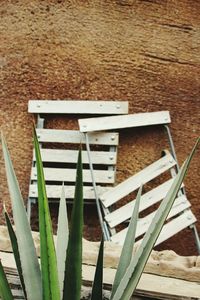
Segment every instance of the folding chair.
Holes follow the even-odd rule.
[[[102,204],[105,216],[104,217],[107,225],[108,239],[120,244],[123,244],[127,228],[121,228],[120,224],[125,223],[129,220],[132,214],[135,202],[135,200],[130,201],[129,203],[116,209],[115,204],[122,199],[139,188],[141,184],[146,184],[159,177],[162,173],[170,172],[171,179],[166,180],[143,195],[141,199],[140,212],[144,212],[146,209],[151,208],[150,212],[147,212],[145,217],[140,218],[137,228],[136,237],[142,238],[155,214],[156,209],[155,205],[164,198],[172,183],[173,179],[176,175],[179,168],[177,161],[173,142],[169,127],[170,119],[169,111],[162,111],[160,112],[144,113],[121,116],[105,117],[85,119],[80,119],[79,122],[80,131],[86,134],[86,135],[93,131],[118,129],[139,127],[157,125],[162,125],[166,130],[172,154],[166,151],[164,156],[142,170],[116,186],[109,191],[102,193],[100,197],[99,197]],[[191,206],[190,202],[187,199],[183,185],[177,196],[175,202],[156,244],[157,245],[174,235],[183,229],[190,226],[193,230],[196,240],[198,250],[200,253],[200,242],[196,227],[195,225],[196,219],[190,208]]]
[[[28,112],[37,115],[37,125],[36,132],[40,144],[46,185],[49,202],[58,202],[61,194],[61,188],[63,181],[65,185],[65,194],[67,200],[73,199],[74,193],[76,170],[76,166],[78,154],[78,149],[81,142],[84,148],[86,142],[84,135],[77,130],[65,130],[45,128],[45,122],[51,114],[51,120],[57,120],[59,114],[67,118],[77,117],[77,114],[82,115],[107,115],[124,114],[128,113],[128,102],[114,101],[79,101],[59,100],[55,101],[37,100],[29,100]],[[93,161],[98,192],[99,194],[109,190],[115,181],[115,176],[117,157],[118,133],[114,132],[96,132],[89,135],[90,143],[92,147],[91,156]],[[85,203],[95,203],[96,198],[94,189],[92,183],[92,179],[89,167],[89,163],[87,151],[83,149],[82,153],[83,167],[83,177],[84,185],[83,190]],[[27,213],[30,220],[32,204],[36,203],[38,198],[37,185],[37,177],[35,155],[33,151],[33,158],[27,208]]]

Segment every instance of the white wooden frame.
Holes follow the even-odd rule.
[[[165,162],[159,167],[162,171],[161,173],[167,170],[169,166],[171,167],[171,175],[174,176],[179,169],[174,146],[170,130],[168,125],[171,121],[169,111],[160,111],[158,112],[151,112],[120,116],[104,117],[85,119],[79,119],[79,125],[80,131],[86,134],[103,130],[108,130],[139,127],[147,126],[160,125],[164,126],[166,130],[172,154],[170,161],[171,166],[166,164]],[[120,241],[119,234],[115,234],[116,230],[112,228],[118,224],[117,217],[119,220],[123,219],[121,214],[124,213],[128,216],[126,219],[130,218],[131,209],[128,213],[127,209],[129,209],[131,204],[127,204],[126,211],[118,209],[118,217],[116,212],[110,212],[109,206],[116,202],[126,195],[132,190],[138,189],[140,185],[149,181],[153,178],[159,175],[159,168],[156,172],[156,168],[159,164],[159,161],[153,164],[154,168],[152,171],[152,166],[143,170],[138,174],[123,182],[113,189],[106,192],[99,197],[103,205],[105,214],[105,220],[107,223],[110,233],[110,240]],[[200,254],[200,240],[195,225],[196,219],[189,208],[182,205],[182,209],[187,212],[181,214],[181,217],[178,217],[163,228],[162,238],[158,238],[157,244],[170,237],[173,232],[172,227],[177,226],[177,232],[190,225],[193,230],[197,245],[198,251]],[[184,204],[189,205],[189,203],[186,198],[183,186],[179,193],[179,197],[181,194],[186,199]],[[115,223],[111,223],[111,216],[115,215]],[[185,223],[184,221],[181,227],[182,217],[185,216]],[[123,234],[123,240],[121,237],[121,242],[123,243],[125,234]],[[164,159],[168,159],[170,155],[167,155]],[[186,216],[189,210],[190,216]],[[152,197],[154,195],[150,194],[148,195]],[[178,210],[171,210],[174,212]],[[174,229],[174,235],[176,232]],[[167,234],[171,232],[171,235]]]
[[[79,124],[80,132],[90,132],[106,130],[120,129],[146,126],[155,125],[160,125],[169,124],[171,121],[169,111],[160,111],[158,112],[140,113],[121,116],[106,117],[102,117],[85,119],[79,119]]]
[[[68,130],[48,129],[44,128],[44,121],[46,116],[50,114],[77,115],[87,114],[100,115],[109,115],[124,114],[128,113],[128,102],[116,101],[95,101],[85,100],[81,101],[77,100],[30,100],[28,108],[29,113],[35,113],[38,117],[36,132],[41,148],[41,152],[43,163],[48,165],[44,168],[45,179],[47,182],[47,196],[53,199],[53,201],[59,201],[61,188],[60,182],[67,182],[68,184],[65,189],[67,199],[73,199],[74,195],[75,171],[75,165],[77,161],[78,151],[69,149],[49,149],[43,148],[43,144],[48,143],[55,143],[86,144],[85,135],[76,130]],[[99,186],[99,184],[113,184],[115,181],[115,175],[117,159],[117,153],[116,149],[119,142],[118,133],[114,132],[99,132],[90,134],[90,144],[95,145],[107,146],[109,149],[105,151],[94,150],[91,154],[94,164],[104,166],[105,169],[95,170],[95,177],[98,184],[97,188],[99,193],[108,191],[112,186]],[[31,214],[31,203],[35,203],[38,196],[36,185],[37,180],[35,156],[33,150],[33,164],[31,172],[31,178],[29,192],[28,207],[27,207],[29,218]],[[83,178],[85,183],[90,184],[90,186],[84,186],[84,197],[89,200],[95,199],[94,187],[92,185],[92,179],[90,169],[83,169]],[[83,151],[83,166],[89,165],[88,155],[86,151]],[[49,163],[58,164],[66,164],[65,168],[56,167],[50,168]],[[50,186],[50,181],[59,183]],[[71,165],[69,169],[68,165]]]
[[[110,229],[110,232],[113,232],[113,229],[120,224],[129,220],[133,211],[135,203],[135,199],[113,211],[113,204],[115,204],[124,197],[132,192],[137,190],[140,186],[145,184],[170,170],[176,166],[176,162],[170,153],[165,152],[165,156],[160,159],[115,187],[111,190],[106,192],[100,196],[100,199],[107,212],[105,219]],[[184,194],[180,192],[177,197],[167,218],[167,222],[165,224],[155,245],[157,245],[161,243],[185,228],[191,226],[196,222],[196,218],[190,209],[191,205]],[[139,212],[144,211],[164,199],[175,178],[171,178],[141,196]],[[156,211],[154,211],[139,219],[136,232],[136,238],[141,239],[143,234],[146,232],[154,216]],[[116,243],[123,245],[127,230],[126,228],[111,235],[110,240]]]
[[[29,113],[46,114],[87,114],[85,115],[91,114],[95,115],[96,114],[104,115],[127,114],[128,112],[128,101],[103,101],[95,100],[97,101],[81,100],[30,100],[28,108]]]

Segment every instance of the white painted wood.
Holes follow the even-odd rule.
[[[46,185],[47,197],[50,198],[59,199],[61,195],[62,186],[60,185]],[[92,186],[84,186],[83,189],[83,193],[84,199],[92,200],[96,199],[95,198],[94,190]],[[65,193],[66,199],[72,199],[74,198],[75,186],[65,186]],[[30,186],[29,193],[29,197],[32,198],[37,198],[38,196],[37,184],[31,184]],[[112,187],[105,187],[97,186],[98,193],[99,195],[110,189],[112,189]]]
[[[174,178],[165,182],[157,187],[142,195],[140,203],[139,212],[141,212],[155,204],[163,199],[164,199],[174,180]],[[105,219],[111,228],[112,228],[125,221],[131,218],[135,204],[135,198],[134,200],[111,212],[105,216]]]
[[[196,219],[190,209],[189,209],[184,212],[164,225],[159,237],[155,245],[155,246],[161,243],[169,238],[182,230],[187,227],[195,223],[196,221]],[[124,240],[126,235],[127,229],[126,227],[125,229],[119,232],[111,237],[111,241],[112,241],[117,244],[123,245]],[[172,209],[171,216],[173,215],[173,211]]]
[[[188,201],[184,195],[182,195],[176,199],[169,214],[167,218],[167,220],[175,216],[176,216],[182,212],[187,209],[191,206],[190,202]],[[156,213],[156,211],[153,212],[145,217],[140,219],[138,223],[138,229],[137,227],[136,237],[138,237],[145,233],[148,229]]]
[[[80,143],[84,144],[86,143],[84,134],[79,132],[78,130],[68,130],[48,129],[36,129],[37,134],[39,142],[61,143],[80,144]],[[98,132],[94,133],[90,133],[89,136],[89,141],[91,145],[118,145],[119,141],[119,134],[115,132],[102,132],[96,133]]]
[[[100,198],[102,202],[105,207],[108,207],[132,192],[139,188],[140,186],[155,178],[175,165],[177,164],[171,155],[172,154],[167,154],[141,171],[119,184],[110,191],[107,192],[100,197]]]
[[[186,210],[185,212],[176,218],[172,220],[164,226],[158,239],[155,245],[155,246],[158,245],[164,241],[175,235],[177,233],[188,227],[193,224],[197,221],[195,216],[194,215],[191,210]]]
[[[28,106],[28,112],[30,113],[61,114],[102,114],[106,115],[119,114],[128,114],[128,102],[124,101],[103,101],[95,100],[97,101],[82,100],[80,101],[76,100],[70,101],[72,100],[30,100]]]
[[[87,132],[96,131],[109,130],[127,128],[146,126],[155,125],[165,124],[169,124],[171,122],[169,112],[167,111],[159,111],[161,112],[156,112],[142,113],[126,115],[121,116],[101,117],[95,118],[79,119],[79,127],[81,132]]]
[[[74,169],[69,169],[49,168],[44,168],[44,172],[45,180],[48,181],[59,182],[57,181],[66,182],[75,182],[76,178],[76,170]],[[114,183],[114,171],[100,170],[94,170],[94,174],[96,183]],[[91,174],[90,170],[89,169],[87,170],[83,170],[83,182],[85,182],[92,183]],[[35,167],[33,167],[31,173],[31,180],[37,180],[37,172]]]
[[[45,148],[41,149],[41,153],[42,161],[45,162],[50,162],[69,163],[77,163],[78,155],[78,150],[71,150],[51,149],[43,149]],[[116,152],[96,151],[91,151],[91,159],[93,164],[110,165],[115,165],[116,163]],[[82,160],[83,164],[88,164],[88,155],[87,151],[82,151]],[[35,161],[35,152],[33,155],[33,161]]]

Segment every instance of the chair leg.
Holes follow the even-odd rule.
[[[171,152],[173,156],[177,163],[177,172],[179,169],[179,167],[177,159],[174,145],[171,133],[169,128],[166,124],[165,127],[167,132],[169,143],[171,148]],[[198,254],[200,254],[200,238],[196,227],[195,224],[191,225],[190,227],[193,231],[196,243]],[[184,187],[181,189],[184,195],[186,195],[186,193]]]
[[[94,173],[93,166],[90,154],[90,146],[88,136],[86,132],[85,134],[86,144],[87,152],[89,163],[91,175],[92,181],[93,186],[96,200],[97,211],[101,228],[102,230],[103,236],[106,241],[110,240],[110,238],[108,234],[108,229],[106,224],[103,219],[101,204],[100,202],[98,193],[95,178]]]
[[[198,253],[200,256],[200,238],[195,224],[191,225],[190,227],[193,231],[196,243]]]
[[[29,223],[30,225],[31,219],[31,207],[32,203],[31,199],[28,199],[27,206],[27,215]]]
[[[167,132],[168,139],[170,146],[172,155],[174,158],[177,164],[177,172],[179,169],[179,167],[176,154],[174,145],[171,133],[169,128],[168,125],[164,125],[165,128]]]

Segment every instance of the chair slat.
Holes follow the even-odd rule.
[[[60,199],[62,187],[61,185],[46,185],[47,197],[49,198]],[[83,193],[84,199],[92,200],[96,199],[95,198],[94,190],[92,186],[84,186],[83,189]],[[65,189],[65,193],[66,199],[72,199],[74,198],[75,186],[65,186],[64,189]],[[29,196],[31,198],[36,198],[38,197],[38,193],[37,186],[36,184],[32,184],[30,185]],[[107,191],[113,187],[105,187],[97,186],[98,193],[99,195],[106,191]]]
[[[169,238],[183,229],[196,222],[196,219],[190,209],[188,209],[181,214],[164,225],[156,244],[157,245]],[[181,199],[176,199],[179,201],[176,203],[180,203],[182,204],[173,206],[167,219],[168,219],[176,215],[180,210],[180,212],[189,207],[190,207],[190,202],[185,199],[184,199],[182,195]],[[146,220],[144,219],[138,222],[138,226],[136,232],[136,236],[138,237],[146,232],[155,213],[155,212],[148,216]],[[111,240],[116,243],[122,245],[124,241],[127,231],[127,227],[111,237]]]
[[[60,182],[58,181],[65,182],[75,182],[76,178],[76,170],[74,169],[69,169],[49,168],[44,168],[44,172],[45,180],[47,181],[51,181]],[[109,171],[105,170],[95,170],[94,173],[95,178],[97,183],[114,183],[115,179],[115,172],[110,170]],[[89,169],[87,170],[83,170],[83,182],[92,183],[91,173]],[[31,173],[31,180],[37,180],[37,171],[35,167],[33,167]]]
[[[155,178],[164,172],[176,165],[176,163],[171,154],[168,154],[163,157],[150,165],[138,173],[132,176],[123,182],[119,184],[110,191],[109,191],[102,195],[100,199],[105,207],[108,207],[124,197],[137,189],[142,185],[140,184],[144,184]]]
[[[50,149],[41,149],[41,153],[42,161],[45,162],[50,162],[69,163],[77,163],[78,155],[78,150],[70,150]],[[115,165],[116,163],[116,156],[117,158],[116,152],[96,151],[91,151],[91,159],[93,163],[93,164],[110,165]],[[87,164],[89,163],[88,159],[88,155],[87,151],[82,151],[82,160],[83,164]],[[33,155],[33,159],[35,162],[35,152]]]
[[[188,227],[193,224],[197,221],[196,217],[194,215],[191,210],[186,210],[185,212],[176,218],[171,220],[171,221],[164,226],[158,239],[155,244],[155,246],[158,245],[176,234],[177,233]]]
[[[80,100],[82,101],[75,100],[77,101],[63,100],[29,100],[28,113],[60,114],[103,114],[107,115],[114,114],[128,114],[128,102],[124,101],[94,101],[86,100],[88,101]]]
[[[76,130],[66,130],[46,129],[36,129],[37,134],[39,142],[54,143],[61,143],[80,144],[80,143],[84,144],[86,143],[84,134]],[[89,136],[89,141],[91,145],[110,145],[117,146],[119,142],[119,134],[115,132],[102,132],[96,133],[90,133]]]
[[[191,206],[190,202],[188,201],[184,195],[182,195],[176,199],[172,208],[167,218],[167,220],[175,216],[176,216],[182,212],[187,209]],[[156,211],[153,212],[140,220],[139,221],[138,226],[136,234],[136,237],[138,237],[146,232],[152,221],[156,213]]]
[[[174,180],[174,178],[172,178],[157,187],[142,195],[139,208],[139,212],[141,212],[155,204],[163,199],[164,199]],[[135,198],[134,200],[111,212],[105,216],[105,219],[111,228],[112,228],[127,220],[131,218],[135,204]]]
[[[95,118],[79,119],[79,123],[80,131],[83,132],[109,130],[127,128],[140,127],[144,126],[169,124],[171,122],[170,117],[169,111],[159,111],[161,112],[156,112],[142,113],[126,115],[121,116],[101,117]]]

